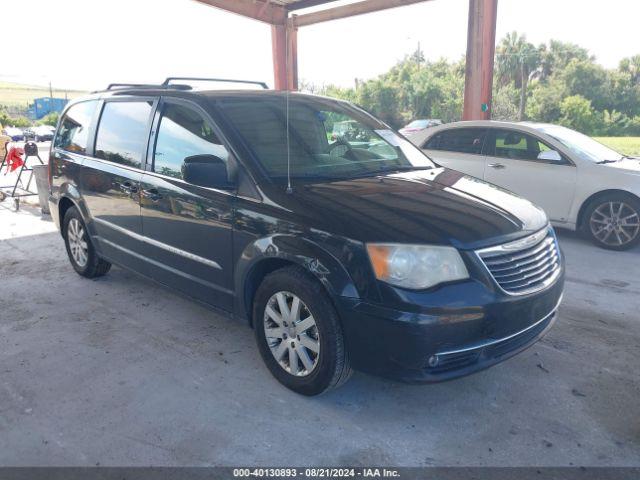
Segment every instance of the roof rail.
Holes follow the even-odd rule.
[[[268,89],[266,82],[246,80],[227,79],[215,78],[193,77],[168,77],[162,84],[163,87],[171,87],[170,82],[174,80],[185,81],[183,80],[200,81],[204,81],[226,83],[230,83],[249,84],[258,85],[264,89]]]
[[[107,86],[106,91],[111,90],[119,88],[154,88],[159,89],[170,88],[186,90],[191,89],[191,87],[187,85],[175,85],[153,84],[147,84],[125,83],[112,83]]]
[[[150,84],[128,83],[112,83],[107,86],[106,91],[117,89],[136,88],[163,89],[191,90],[192,86],[185,84],[172,84],[171,82],[175,80],[184,81],[200,81],[243,84],[258,85],[264,89],[268,89],[266,82],[245,80],[225,79],[216,78],[194,77],[169,77],[161,84]]]

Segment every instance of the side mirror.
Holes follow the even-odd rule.
[[[182,176],[185,181],[192,184],[205,187],[223,189],[230,189],[236,187],[229,178],[227,168],[227,164],[220,158],[214,155],[206,154],[204,155],[196,155],[185,158],[182,167]]]
[[[537,159],[539,160],[557,162],[561,162],[562,158],[560,154],[555,150],[545,150],[547,151],[542,151],[538,154]]]

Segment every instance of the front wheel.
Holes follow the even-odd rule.
[[[106,274],[111,267],[111,264],[98,256],[92,243],[85,224],[79,212],[75,207],[70,207],[65,214],[63,224],[63,233],[66,249],[71,263],[76,272],[82,276],[89,278],[95,278]]]
[[[618,250],[626,250],[638,244],[640,240],[640,200],[630,195],[620,194],[614,194],[597,199],[590,204],[586,212],[585,230],[595,244],[607,249]]]
[[[322,285],[303,270],[297,267],[289,267],[277,271],[267,276],[259,287],[255,298],[253,312],[253,322],[257,344],[262,357],[273,376],[281,383],[293,391],[308,396],[317,395],[340,385],[350,378],[351,370],[338,315]]]

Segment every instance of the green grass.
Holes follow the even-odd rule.
[[[640,137],[594,137],[594,139],[623,154],[634,156],[640,156]]]
[[[49,96],[50,92],[48,87],[19,84],[7,82],[0,82],[0,105],[26,107],[26,105],[32,103],[35,98]],[[53,93],[54,97],[64,98],[65,94],[70,99],[86,94],[86,92],[73,90],[61,90],[53,88]]]

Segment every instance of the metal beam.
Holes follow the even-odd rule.
[[[293,11],[325,4],[337,1],[338,0],[299,0],[294,3],[288,4],[284,7],[289,11]]]
[[[362,0],[362,1],[350,4],[292,17],[295,27],[300,27],[315,24],[322,22],[344,18],[383,10],[423,2],[429,0]]]
[[[273,3],[269,0],[195,0],[195,1],[243,16],[271,24],[284,24],[288,15],[287,10],[283,7]]]
[[[466,64],[463,120],[476,120],[491,119],[491,114],[494,61],[497,13],[497,0],[469,0],[469,9],[468,30]]]

